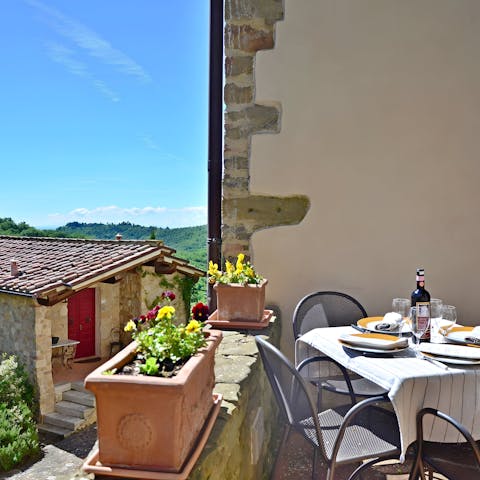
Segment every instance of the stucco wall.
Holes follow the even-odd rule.
[[[480,201],[479,179],[480,75],[480,3],[470,0],[335,0],[284,0],[284,20],[276,24],[275,49],[256,53],[256,99],[281,102],[282,114],[279,134],[253,135],[250,164],[250,191],[259,194],[306,194],[312,206],[300,225],[262,230],[252,236],[252,258],[257,269],[270,279],[266,299],[280,304],[285,322],[289,322],[296,302],[308,292],[325,289],[339,289],[358,297],[371,315],[387,312],[394,296],[408,296],[415,285],[415,270],[418,265],[426,269],[426,286],[432,295],[457,306],[461,324],[479,323],[476,296],[480,258],[478,253]],[[284,328],[284,347],[291,346],[291,328]]]

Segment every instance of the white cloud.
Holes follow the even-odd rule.
[[[172,228],[207,224],[207,207],[203,206],[176,208],[158,207],[151,206],[124,208],[113,205],[111,206],[102,206],[91,209],[83,208],[77,208],[67,213],[59,213],[49,214],[47,219],[41,223],[48,225],[60,226],[69,222],[100,223],[117,223],[127,221],[136,224],[147,226],[168,227]]]
[[[27,4],[44,14],[47,21],[55,32],[71,43],[71,48],[52,42],[47,42],[47,48],[50,58],[63,66],[71,73],[88,79],[94,87],[107,97],[115,102],[119,101],[117,94],[91,70],[96,66],[90,62],[87,63],[88,57],[92,57],[113,68],[118,72],[135,78],[145,84],[152,80],[149,74],[137,63],[127,55],[115,48],[98,34],[81,23],[63,14],[59,11],[37,0],[24,0]],[[85,61],[77,60],[83,56]]]
[[[89,71],[88,66],[82,62],[74,58],[75,52],[65,46],[52,42],[46,43],[48,54],[52,60],[62,65],[71,73],[78,76],[89,79],[95,88],[114,102],[118,102],[119,99],[115,92],[109,88],[104,82],[95,78],[93,74]]]
[[[78,47],[84,50],[91,56],[100,59],[105,63],[113,66],[119,71],[127,75],[135,77],[139,80],[146,82],[151,81],[151,77],[143,68],[127,55],[115,48],[98,34],[86,26],[55,9],[37,0],[25,0],[29,5],[44,13],[51,24],[57,33],[70,40]]]

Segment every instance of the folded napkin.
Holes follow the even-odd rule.
[[[385,350],[392,350],[407,347],[408,345],[408,338],[399,338],[389,335],[374,334],[364,333],[362,334],[345,334],[339,337],[339,340],[344,343],[354,346],[364,347]]]
[[[475,345],[479,345],[480,347],[480,327],[475,327],[472,331],[468,336],[465,336],[465,341],[471,343]]]
[[[375,325],[375,330],[382,331],[393,331],[398,329],[403,319],[401,315],[395,312],[389,312],[383,317],[382,321]]]

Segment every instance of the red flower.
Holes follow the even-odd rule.
[[[167,298],[171,301],[175,300],[176,296],[175,296],[174,292],[170,291],[164,291],[161,296],[163,299],[167,299]]]
[[[192,315],[193,319],[201,321],[205,321],[208,317],[209,310],[207,305],[203,304],[204,303],[198,302],[192,309]]]

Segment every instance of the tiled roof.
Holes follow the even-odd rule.
[[[166,264],[172,265],[178,270],[197,277],[202,276],[204,272],[173,256],[174,250],[157,241],[116,241],[96,240],[0,236],[0,291],[38,297],[45,296],[51,291],[70,290],[80,287],[85,288],[89,282],[91,284],[114,275],[152,261],[159,260]],[[12,275],[12,259],[17,263],[18,275]]]

